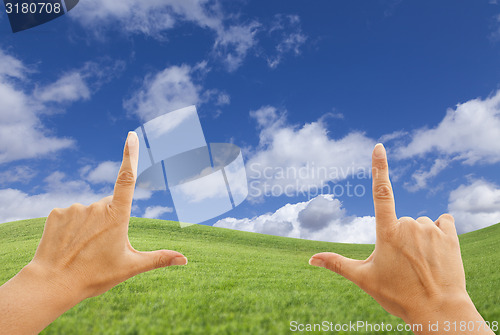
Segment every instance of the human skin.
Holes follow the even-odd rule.
[[[395,204],[385,149],[382,144],[376,144],[372,157],[373,196],[376,222],[376,242],[374,252],[365,260],[353,260],[334,253],[320,253],[312,256],[309,263],[336,272],[354,283],[371,296],[388,312],[403,319],[407,324],[423,324],[422,331],[414,331],[417,334],[495,334],[485,326],[484,320],[476,309],[466,290],[465,274],[461,257],[459,241],[453,218],[450,214],[443,214],[434,223],[429,217],[421,217],[415,220],[409,217],[397,218],[395,210]],[[459,330],[462,321],[475,323],[474,329]],[[429,322],[439,324],[439,332],[429,331]],[[451,325],[447,332],[446,321]],[[456,330],[453,321],[457,324]]]
[[[150,252],[139,252],[132,247],[128,238],[128,230],[131,207],[137,174],[139,147],[137,133],[130,132],[125,145],[122,163],[115,186],[113,195],[88,206],[77,204],[65,209],[54,209],[47,218],[42,238],[32,261],[19,272],[16,276],[0,287],[0,334],[37,334],[63,313],[85,299],[102,294],[118,284],[140,273],[162,267],[187,264],[187,258],[175,251],[161,250]]]

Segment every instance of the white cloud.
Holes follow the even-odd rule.
[[[93,169],[89,166],[84,167],[82,170],[82,177],[90,182],[95,184],[102,183],[110,183],[114,184],[116,180],[121,164],[121,162],[108,161],[104,161],[99,164]]]
[[[163,214],[173,212],[173,208],[169,207],[157,206],[149,206],[151,207],[147,207],[143,215],[144,218],[156,219],[160,218]]]
[[[119,1],[109,0],[89,0],[80,3],[77,9],[71,12],[73,18],[80,22],[83,25],[92,29],[101,29],[107,27],[118,27],[123,31],[134,33],[140,33],[157,37],[162,37],[162,33],[167,30],[173,28],[178,21],[187,21],[192,22],[203,28],[219,29],[221,23],[222,15],[218,10],[216,5],[213,1],[203,0],[186,0],[182,1],[168,0],[150,0],[146,1],[124,0]],[[98,12],[95,8],[99,8]]]
[[[218,94],[216,104],[217,106],[221,106],[230,104],[231,98],[230,100],[230,96],[227,93],[223,92]]]
[[[275,50],[275,55],[268,57],[267,60],[269,67],[273,68],[277,67],[285,55],[289,53],[296,55],[300,55],[300,49],[307,40],[307,36],[302,31],[300,21],[300,17],[297,15],[285,15],[279,14],[275,16],[275,21],[269,30],[269,34],[278,36],[275,39],[279,41],[276,45]]]
[[[62,208],[67,207],[76,202],[88,205],[112,193],[112,189],[94,192],[88,184],[83,181],[68,180],[64,173],[57,171],[48,176],[45,180],[46,188],[45,192],[31,195],[18,189],[0,189],[0,223],[4,222],[41,217],[47,216],[53,208]]]
[[[0,172],[0,185],[4,185],[18,182],[26,184],[30,181],[37,175],[37,171],[29,167],[25,166],[17,166],[8,170]]]
[[[276,190],[281,189],[283,194],[295,191],[304,191],[321,188],[331,181],[340,181],[352,177],[362,179],[370,178],[371,154],[375,141],[358,132],[352,132],[339,139],[331,138],[322,119],[318,121],[296,126],[287,124],[286,113],[279,113],[275,107],[265,106],[256,111],[251,112],[251,116],[257,121],[260,131],[259,135],[260,139],[258,147],[252,152],[246,165],[250,183],[250,195],[257,198],[268,193],[270,189]]]
[[[153,194],[153,192],[152,191],[137,187],[134,192],[134,196],[133,199],[136,200],[147,200],[151,198]]]
[[[495,163],[500,162],[500,90],[493,95],[485,99],[477,98],[457,105],[456,109],[449,109],[444,118],[437,127],[419,129],[412,132],[410,144],[399,146],[396,150],[397,156],[402,159],[417,156],[421,156],[434,152],[452,159],[461,161],[465,164],[472,165],[478,163]]]
[[[142,88],[130,99],[125,101],[124,105],[126,109],[135,114],[143,121],[148,121],[158,116],[177,109],[192,105],[198,104],[201,100],[200,95],[201,87],[193,83],[191,76],[191,67],[186,65],[174,66],[168,67],[154,76],[150,75],[145,78]]]
[[[261,25],[255,21],[245,25],[236,25],[220,31],[214,45],[214,50],[222,59],[230,72],[235,71],[242,63],[250,49],[257,44],[256,35]]]
[[[212,48],[213,54],[224,63],[228,71],[233,71],[237,69],[251,51],[261,52],[257,47],[260,38],[270,39],[274,50],[263,55],[268,61],[269,66],[276,67],[281,61],[284,55],[292,53],[296,55],[300,53],[300,47],[306,42],[306,36],[302,33],[299,16],[276,14],[271,24],[265,24],[255,19],[243,21],[238,13],[229,13],[224,11],[221,2],[216,0],[150,0],[146,1],[124,0],[119,1],[111,0],[88,0],[80,3],[77,9],[73,10],[70,16],[97,36],[103,39],[105,29],[116,29],[124,33],[141,34],[162,40],[166,40],[168,31],[183,23],[187,22],[209,31],[214,37],[214,42]]]
[[[450,193],[449,200],[448,210],[455,218],[458,233],[463,233],[468,232],[489,226],[500,222],[500,187],[484,180],[476,180],[466,185],[461,185]]]
[[[88,205],[113,194],[113,184],[107,185],[96,190],[87,182],[81,179],[79,180],[69,179],[63,172],[57,171],[44,178],[42,187],[42,191],[35,194],[30,194],[22,190],[10,188],[4,189],[0,189],[0,223],[47,216],[53,208],[63,208],[68,207],[75,203],[80,203],[84,205]],[[152,192],[137,188],[134,194],[134,200],[144,200],[148,199],[152,196]],[[137,215],[140,210],[138,205],[134,202],[133,207],[133,214]],[[157,213],[161,209],[156,209]]]
[[[409,182],[405,182],[404,187],[411,192],[414,192],[426,188],[428,180],[436,176],[443,170],[448,166],[449,162],[447,159],[441,159],[437,158],[429,170],[425,170],[421,169],[417,171],[412,174],[412,179],[413,183]]]
[[[96,91],[104,84],[119,76],[123,71],[125,67],[125,63],[120,60],[113,61],[107,58],[103,58],[96,62],[92,61],[87,62],[80,68],[62,74],[55,82],[47,84],[43,86],[37,86],[33,94],[39,103],[54,102],[58,103],[73,102],[90,99],[91,95]]]
[[[375,243],[375,217],[368,216],[362,217],[348,216],[340,201],[331,195],[321,195],[309,201],[292,204],[288,204],[280,208],[275,212],[262,215],[252,218],[237,219],[233,218],[228,218],[220,220],[213,225],[219,227],[266,234],[323,241],[350,243]]]
[[[21,62],[16,60],[12,57],[0,52],[0,65],[5,61],[12,66],[11,70],[7,69],[0,69],[0,164],[26,158],[33,158],[51,154],[59,150],[71,147],[73,144],[73,140],[53,136],[42,124],[38,116],[43,111],[43,107],[35,101],[30,94],[18,87],[19,83],[11,81],[11,77],[23,80],[27,72]]]
[[[91,184],[96,185],[102,186],[104,184],[114,185],[116,181],[119,171],[122,162],[105,161],[98,164],[94,167],[91,165],[87,165],[83,167],[79,170],[82,180],[85,180]],[[153,193],[152,191],[137,187],[134,192],[134,200],[147,200],[152,197]]]
[[[60,138],[51,133],[41,122],[40,115],[49,114],[53,109],[58,107],[57,103],[67,103],[89,98],[93,90],[97,89],[104,83],[118,73],[123,66],[122,62],[114,62],[110,65],[105,61],[87,63],[81,68],[64,74],[54,82],[42,85],[34,84],[35,88],[33,92],[28,91],[33,84],[26,78],[30,71],[22,62],[11,55],[7,55],[0,48],[0,164],[18,160],[50,156],[60,150],[74,147],[74,140],[67,138]]]
[[[232,23],[225,22],[234,19],[234,15],[227,15],[222,12],[220,4],[216,1],[204,0],[186,0],[182,1],[168,0],[150,0],[146,1],[124,0],[120,1],[108,0],[88,0],[80,4],[76,10],[72,11],[72,17],[82,24],[95,32],[98,36],[102,36],[103,29],[118,26],[121,32],[138,33],[160,39],[166,39],[165,33],[181,22],[190,22],[203,29],[207,29],[215,35],[214,52],[226,63],[228,70],[233,71],[238,67],[248,52],[256,43],[254,36],[259,25],[256,21],[248,24]],[[94,8],[99,8],[98,12]]]
[[[206,70],[206,65],[200,63],[193,67],[187,65],[175,66],[170,66],[155,74],[147,74],[140,89],[132,95],[129,99],[124,101],[124,108],[139,117],[142,121],[146,122],[156,117],[175,110],[191,105],[196,105],[198,107],[207,102],[213,102],[216,106],[221,106],[230,104],[230,97],[226,92],[215,89],[208,89],[204,90],[202,86],[196,83],[198,75],[204,75]]]
[[[21,61],[12,56],[7,54],[0,48],[0,79],[5,79],[5,77],[9,77],[16,78],[20,79],[25,78],[25,74],[29,71],[28,70]]]
[[[58,102],[58,103],[71,101],[86,100],[90,98],[91,93],[80,72],[73,72],[64,75],[55,82],[36,90],[34,95],[42,102]]]

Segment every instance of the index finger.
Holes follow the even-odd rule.
[[[139,150],[139,142],[137,134],[134,132],[129,132],[126,142],[123,154],[123,158],[119,173],[115,184],[113,196],[111,204],[113,207],[117,207],[120,211],[122,210],[130,215],[131,208],[137,175],[137,170]]]
[[[392,186],[389,177],[389,171],[385,147],[380,143],[375,146],[372,156],[372,176],[373,184],[372,188],[373,192],[373,198],[375,211],[377,234],[378,234],[383,230],[389,228],[397,222],[397,218],[395,210],[395,204]]]

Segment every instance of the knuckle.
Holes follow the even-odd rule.
[[[59,208],[55,208],[50,212],[49,217],[52,218],[58,218],[64,215],[64,209]]]
[[[406,216],[404,217],[399,218],[399,220],[398,220],[400,224],[410,224],[415,222],[415,220],[411,217]]]
[[[388,200],[392,199],[392,187],[387,183],[382,183],[377,185],[376,184],[374,191],[374,197],[378,200]]]
[[[454,217],[451,215],[447,213],[443,214],[439,217],[439,220],[443,220],[452,222],[453,223],[455,222]]]
[[[132,171],[121,171],[118,176],[117,180],[117,184],[124,186],[132,186],[135,182],[135,177]]]
[[[96,213],[102,210],[103,206],[101,204],[97,203],[92,203],[92,204],[88,206],[88,209],[90,213]]]
[[[70,211],[75,212],[80,212],[86,209],[86,206],[83,205],[79,203],[74,203],[76,204],[71,205],[69,208]]]
[[[154,268],[161,268],[169,265],[169,258],[164,255],[163,255],[156,257],[154,261]]]
[[[330,270],[335,272],[340,275],[343,275],[342,262],[338,259],[333,259],[335,260],[331,260],[328,264],[328,267]]]

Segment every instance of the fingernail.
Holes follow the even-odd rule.
[[[383,158],[385,157],[386,151],[382,143],[379,143],[375,146],[373,154],[375,158]]]
[[[137,133],[133,131],[130,131],[128,134],[127,141],[127,145],[129,149],[129,150],[136,147],[138,143],[138,140]]]
[[[171,260],[169,265],[171,266],[175,266],[186,265],[188,262],[187,258],[182,256],[177,256],[179,257],[176,257]]]
[[[325,262],[322,259],[318,258],[314,258],[314,257],[309,260],[309,264],[313,266],[323,267],[325,266]]]

